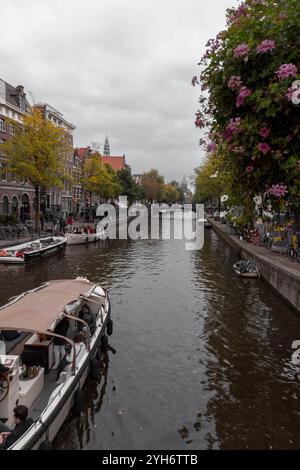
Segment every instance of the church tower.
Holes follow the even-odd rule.
[[[106,136],[104,145],[103,154],[105,156],[110,156],[110,147],[108,137]]]

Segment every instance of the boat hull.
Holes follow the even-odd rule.
[[[89,374],[89,368],[92,358],[95,357],[100,346],[102,336],[104,335],[109,317],[110,307],[108,303],[108,308],[103,319],[103,323],[99,331],[96,336],[94,341],[91,345],[91,349],[85,359],[83,364],[73,377],[71,382],[65,390],[58,393],[57,396],[49,406],[49,410],[45,416],[41,415],[40,419],[35,424],[35,426],[22,436],[16,444],[9,449],[14,450],[37,450],[44,441],[53,441],[72,409],[74,402],[74,397],[75,393],[78,389],[82,389]]]
[[[94,242],[105,239],[105,231],[101,231],[91,234],[78,234],[72,233],[66,234],[67,240],[67,244],[70,245],[80,245]]]
[[[60,237],[60,240],[56,241],[58,242],[31,252],[24,252],[24,257],[10,256],[0,256],[0,263],[11,264],[23,264],[34,261],[42,259],[58,252],[65,248],[66,242],[67,244],[67,239],[63,237]],[[4,248],[4,250],[8,250],[18,249],[19,246]],[[24,246],[23,244],[19,247]]]
[[[252,272],[245,272],[245,273],[240,271],[236,268],[235,267],[233,268],[235,273],[238,277],[249,278],[258,278],[259,276],[259,275],[258,271]]]

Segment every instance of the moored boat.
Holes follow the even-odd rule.
[[[35,261],[51,255],[59,251],[64,248],[67,242],[66,238],[62,236],[55,236],[51,237],[43,238],[29,242],[0,249],[0,263],[17,264],[23,264],[27,262]]]
[[[30,420],[27,430],[8,448],[14,450],[37,449],[50,445],[71,410],[78,414],[82,411],[82,388],[90,372],[95,375],[95,366],[100,366],[98,355],[99,348],[106,354],[108,346],[106,332],[112,334],[112,322],[110,318],[110,303],[107,291],[98,285],[82,278],[74,280],[60,280],[47,282],[35,289],[22,293],[0,308],[0,330],[14,330],[28,332],[27,341],[22,344],[22,352],[19,344],[17,354],[12,349],[8,355],[2,354],[0,357],[2,366],[7,370],[0,378],[4,385],[0,390],[0,419],[11,428],[13,417],[13,409],[16,404],[28,406]],[[61,368],[59,378],[56,370],[50,370],[54,363],[53,342],[55,337],[61,338],[71,346],[70,361]],[[81,314],[82,305],[87,306],[93,318],[93,330]],[[66,335],[58,335],[56,326],[66,318],[70,326]],[[79,343],[77,339],[79,330],[84,333],[84,339]]]
[[[82,231],[83,232],[77,233],[68,233],[66,234],[67,242],[68,245],[74,245],[85,244],[94,242],[105,239],[106,237],[106,229],[98,230],[97,228],[94,232],[86,233]]]
[[[242,260],[240,261],[239,261],[233,265],[233,269],[236,275],[240,277],[249,278],[256,278],[260,277],[260,275],[257,267],[254,261],[247,260]]]

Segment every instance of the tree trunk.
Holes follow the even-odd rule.
[[[35,230],[38,234],[39,231],[40,223],[40,199],[39,197],[40,189],[39,185],[35,185],[35,224]]]

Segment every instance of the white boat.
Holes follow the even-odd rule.
[[[51,237],[43,238],[29,242],[0,249],[0,263],[18,264],[22,264],[38,260],[51,255],[59,251],[64,248],[67,242],[66,237],[58,236]]]
[[[8,449],[17,450],[48,448],[72,409],[79,416],[82,410],[83,393],[82,388],[89,374],[99,373],[100,367],[98,351],[107,353],[108,339],[105,333],[112,334],[112,322],[110,318],[110,304],[107,292],[98,285],[80,277],[74,280],[59,280],[46,282],[37,288],[26,292],[12,299],[5,305],[0,308],[0,330],[13,330],[28,332],[27,342],[22,344],[22,353],[19,343],[16,355],[12,349],[8,355],[0,355],[1,364],[8,369],[6,378],[6,382],[10,386],[0,388],[0,419],[9,427],[13,427],[13,409],[17,404],[27,406],[29,421],[24,433]],[[70,344],[73,352],[71,361],[61,373],[57,381],[57,370],[51,370],[54,361],[53,348],[54,328],[64,318],[68,318],[70,326],[66,336],[59,336]],[[83,304],[87,304],[94,319],[94,330],[91,336],[87,323],[77,316]],[[86,341],[75,345],[79,324],[83,325],[86,332]],[[29,380],[24,380],[24,365],[31,366],[30,373]],[[5,384],[3,373],[0,380]]]
[[[94,242],[105,239],[106,237],[106,229],[98,230],[97,228],[95,233],[83,233],[85,232],[77,233],[68,233],[66,234],[67,242],[68,245],[74,245],[85,244]]]

